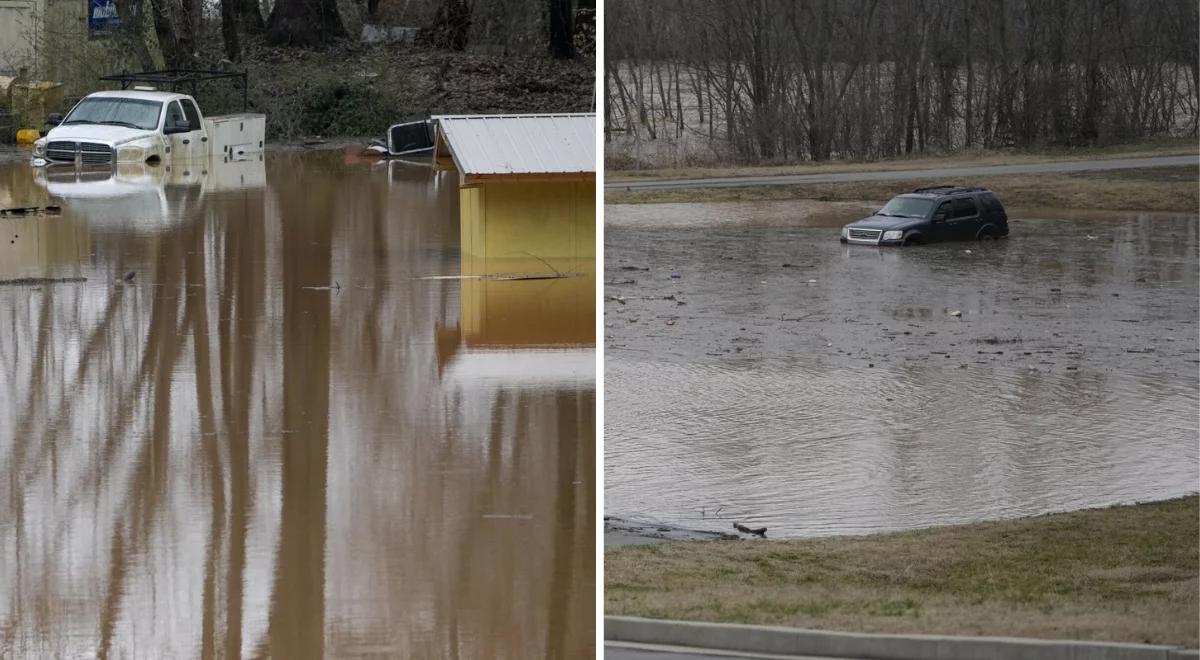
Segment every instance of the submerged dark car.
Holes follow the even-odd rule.
[[[993,192],[984,188],[970,187],[939,186],[921,188],[895,197],[870,217],[845,225],[841,231],[841,242],[846,243],[880,245],[911,245],[953,240],[988,240],[1006,237],[1009,232],[1007,216],[1002,204]]]

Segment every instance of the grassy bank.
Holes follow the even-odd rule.
[[[1013,164],[1106,158],[1124,158],[1196,154],[1198,150],[1197,139],[1161,137],[1136,142],[1094,147],[1068,148],[1048,148],[1034,151],[1024,150],[966,150],[953,153],[922,154],[909,157],[869,162],[830,161],[826,162],[782,165],[646,169],[630,170],[606,167],[605,178],[610,182],[663,179],[820,174],[851,172]]]
[[[1007,207],[1050,207],[1088,209],[1196,212],[1200,203],[1197,183],[1200,178],[1200,166],[1177,167],[1050,174],[977,177],[956,177],[953,183],[986,186],[997,192]],[[606,192],[606,203],[706,202],[807,199],[825,201],[885,201],[893,195],[936,182],[906,181],[867,181],[855,182],[726,188],[679,189]]]
[[[1198,645],[1198,571],[1200,535],[1198,497],[1191,496],[1170,501],[876,536],[764,542],[683,542],[615,548],[605,552],[606,614],[878,632],[1020,636]]]

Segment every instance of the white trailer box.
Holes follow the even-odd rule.
[[[206,118],[206,130],[209,140],[210,152],[213,156],[224,157],[234,160],[264,151],[266,115],[258,113],[240,113]]]

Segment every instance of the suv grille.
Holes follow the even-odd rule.
[[[883,230],[871,229],[856,229],[852,228],[848,230],[848,238],[854,240],[866,240],[876,242],[879,240]]]
[[[77,147],[80,154],[80,159],[83,164],[107,164],[112,162],[112,148],[105,144],[92,142],[52,141],[47,144],[47,158],[54,161],[65,162],[74,162]]]

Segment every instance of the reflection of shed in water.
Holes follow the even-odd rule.
[[[522,272],[595,272],[595,114],[548,114],[544,115],[438,116],[434,163],[455,168],[459,172],[462,273],[471,275]]]
[[[508,369],[506,380],[560,382],[586,380],[593,377],[591,363],[594,357],[595,332],[594,277],[590,276],[529,280],[464,279],[461,283],[459,323],[453,327],[437,327],[436,334],[439,371],[449,370],[459,378],[480,376],[485,378]]]

